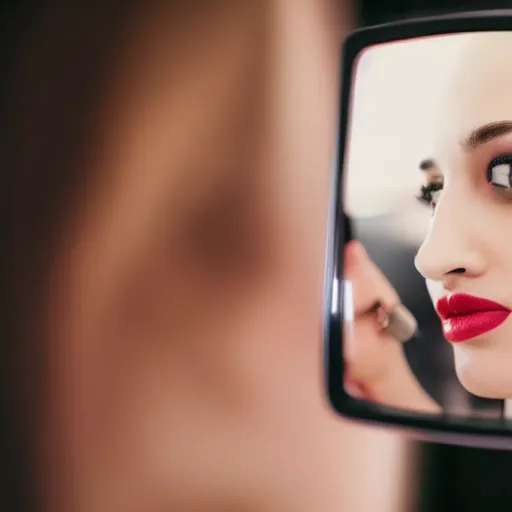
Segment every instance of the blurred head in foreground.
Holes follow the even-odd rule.
[[[49,510],[111,511],[118,510],[327,510],[340,504],[339,462],[342,458],[340,425],[330,413],[323,396],[321,369],[321,317],[324,241],[330,166],[336,136],[338,49],[348,15],[326,1],[290,2],[161,2],[133,2],[80,9],[65,2],[25,18],[5,95],[2,137],[3,164],[8,175],[2,189],[9,214],[9,240],[5,250],[7,298],[2,377],[5,403],[10,405],[10,426],[17,434],[13,457],[25,461],[20,472],[37,483],[32,497],[43,500]]]

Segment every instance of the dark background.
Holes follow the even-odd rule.
[[[420,478],[421,504],[418,508],[419,512],[439,512],[443,511],[462,512],[499,512],[512,510],[512,452],[497,451],[423,443],[421,447],[422,459]],[[498,1],[486,0],[482,1],[424,0],[365,0],[357,2],[360,26],[370,25],[412,17],[469,10],[482,10],[498,8],[512,8],[512,1]]]

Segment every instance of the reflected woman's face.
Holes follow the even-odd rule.
[[[509,370],[512,359],[512,302],[512,245],[509,238],[512,231],[512,158],[512,73],[504,61],[505,48],[512,48],[512,37],[508,34],[478,34],[463,53],[445,98],[439,124],[439,141],[434,158],[443,179],[426,174],[425,187],[433,192],[429,201],[434,213],[429,232],[416,257],[416,267],[426,279],[431,298],[441,319],[445,336],[453,344],[457,375],[467,390],[477,395],[490,398],[512,398],[512,375]]]

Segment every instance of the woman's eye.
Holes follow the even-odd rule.
[[[434,210],[440,199],[443,187],[443,183],[433,183],[427,186],[423,186],[421,189],[419,198],[422,202],[428,204]]]
[[[441,196],[441,193],[442,189],[436,189],[431,192],[431,201],[430,203],[433,208],[435,208],[439,201]]]
[[[495,187],[502,189],[512,189],[512,155],[504,155],[493,159],[489,164],[487,172],[487,179],[489,183]]]

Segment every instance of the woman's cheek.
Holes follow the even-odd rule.
[[[434,307],[439,299],[444,295],[442,283],[438,281],[434,281],[426,278],[426,286],[431,300]]]

